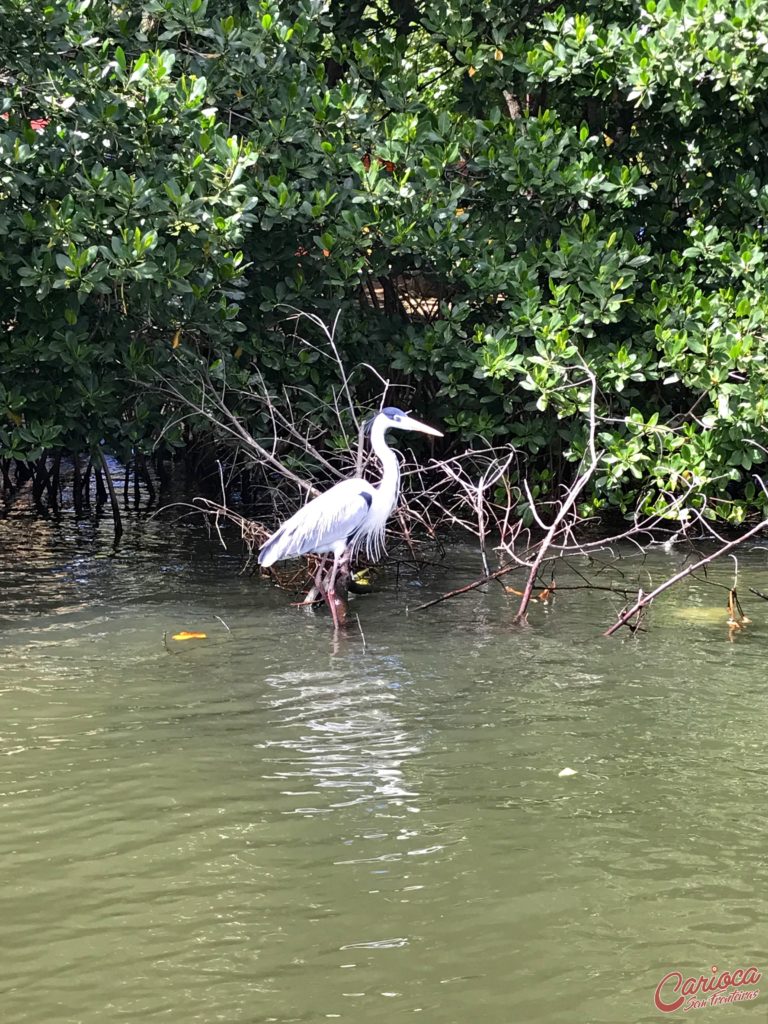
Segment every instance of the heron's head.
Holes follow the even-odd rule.
[[[419,421],[409,415],[397,407],[384,407],[375,419],[380,417],[385,421],[385,429],[394,428],[422,432],[433,436],[442,437],[442,433],[434,428]]]

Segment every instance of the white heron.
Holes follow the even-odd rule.
[[[328,586],[321,583],[324,558],[316,577],[316,585],[327,601],[337,628],[339,624],[335,593],[335,585],[339,567],[346,564],[357,551],[364,547],[369,558],[378,559],[383,552],[386,523],[398,500],[400,485],[399,463],[396,454],[386,443],[385,434],[388,429],[413,430],[440,437],[441,432],[415,419],[396,407],[386,407],[373,418],[370,431],[372,449],[382,463],[383,474],[377,487],[361,477],[343,480],[309,502],[284,523],[263,545],[258,554],[258,564],[268,567],[281,560],[309,554],[334,555]]]

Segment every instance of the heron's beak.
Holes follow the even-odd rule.
[[[417,431],[438,437],[443,437],[442,432],[415,419],[410,416],[406,415],[395,425],[401,429]]]

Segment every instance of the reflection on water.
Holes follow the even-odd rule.
[[[418,750],[410,743],[407,728],[397,715],[398,698],[392,684],[377,678],[350,681],[341,691],[335,686],[336,676],[330,672],[311,673],[303,672],[287,677],[279,675],[265,680],[280,695],[269,704],[281,716],[280,728],[288,731],[288,736],[265,743],[266,763],[274,765],[274,778],[309,787],[285,792],[294,796],[313,796],[316,789],[332,789],[333,801],[325,806],[296,809],[298,813],[328,813],[339,807],[368,803],[374,807],[402,806],[411,795],[405,788],[402,766]],[[291,697],[282,696],[286,687],[291,689]],[[362,747],[361,737],[368,737]]]
[[[369,1024],[415,1019],[437,1024],[464,1024],[479,1012],[490,1024],[652,1021],[654,987],[671,968],[691,974],[750,965],[768,969],[764,915],[768,698],[764,670],[768,606],[750,606],[753,627],[733,644],[720,617],[670,613],[721,601],[699,582],[655,610],[650,633],[638,642],[598,637],[616,610],[610,593],[562,595],[550,609],[535,608],[530,630],[511,630],[508,607],[497,588],[406,615],[406,609],[471,577],[474,554],[460,551],[445,570],[396,590],[391,580],[355,603],[365,630],[333,642],[324,616],[301,613],[264,583],[237,575],[237,563],[193,526],[130,523],[116,553],[106,529],[17,518],[0,523],[0,793],[4,881],[0,906],[4,1024],[128,1020],[306,1022],[333,1019]],[[719,1019],[765,1019],[768,993],[751,1003],[710,1010]],[[768,590],[765,551],[741,559],[759,589]],[[175,645],[162,639],[181,629],[204,630],[208,641]],[[649,568],[661,573],[679,556],[657,554]]]

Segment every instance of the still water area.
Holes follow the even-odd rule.
[[[563,590],[549,606],[533,605],[528,628],[512,628],[513,599],[497,584],[418,612],[416,606],[481,574],[477,551],[459,546],[424,571],[380,572],[372,592],[352,599],[360,624],[334,641],[326,612],[307,613],[259,576],[240,574],[237,538],[224,550],[199,521],[131,520],[116,551],[108,522],[47,521],[19,512],[0,521],[0,792],[3,881],[0,891],[0,1021],[4,1024],[347,1022],[351,1024],[632,1024],[669,1019],[768,1021],[768,979],[752,1000],[663,1014],[653,1005],[656,986],[672,970],[692,977],[752,966],[768,972],[768,685],[768,604],[749,594],[748,585],[768,593],[768,549],[757,544],[739,555],[740,595],[751,624],[729,639],[725,590],[690,580],[656,602],[643,635],[600,637],[624,602],[609,591]],[[632,550],[600,577],[649,586],[682,567],[688,551],[656,549],[643,558]],[[731,586],[733,562],[713,566],[708,579]],[[590,566],[576,559],[558,580],[573,585]],[[173,641],[181,630],[206,632],[206,640]]]

